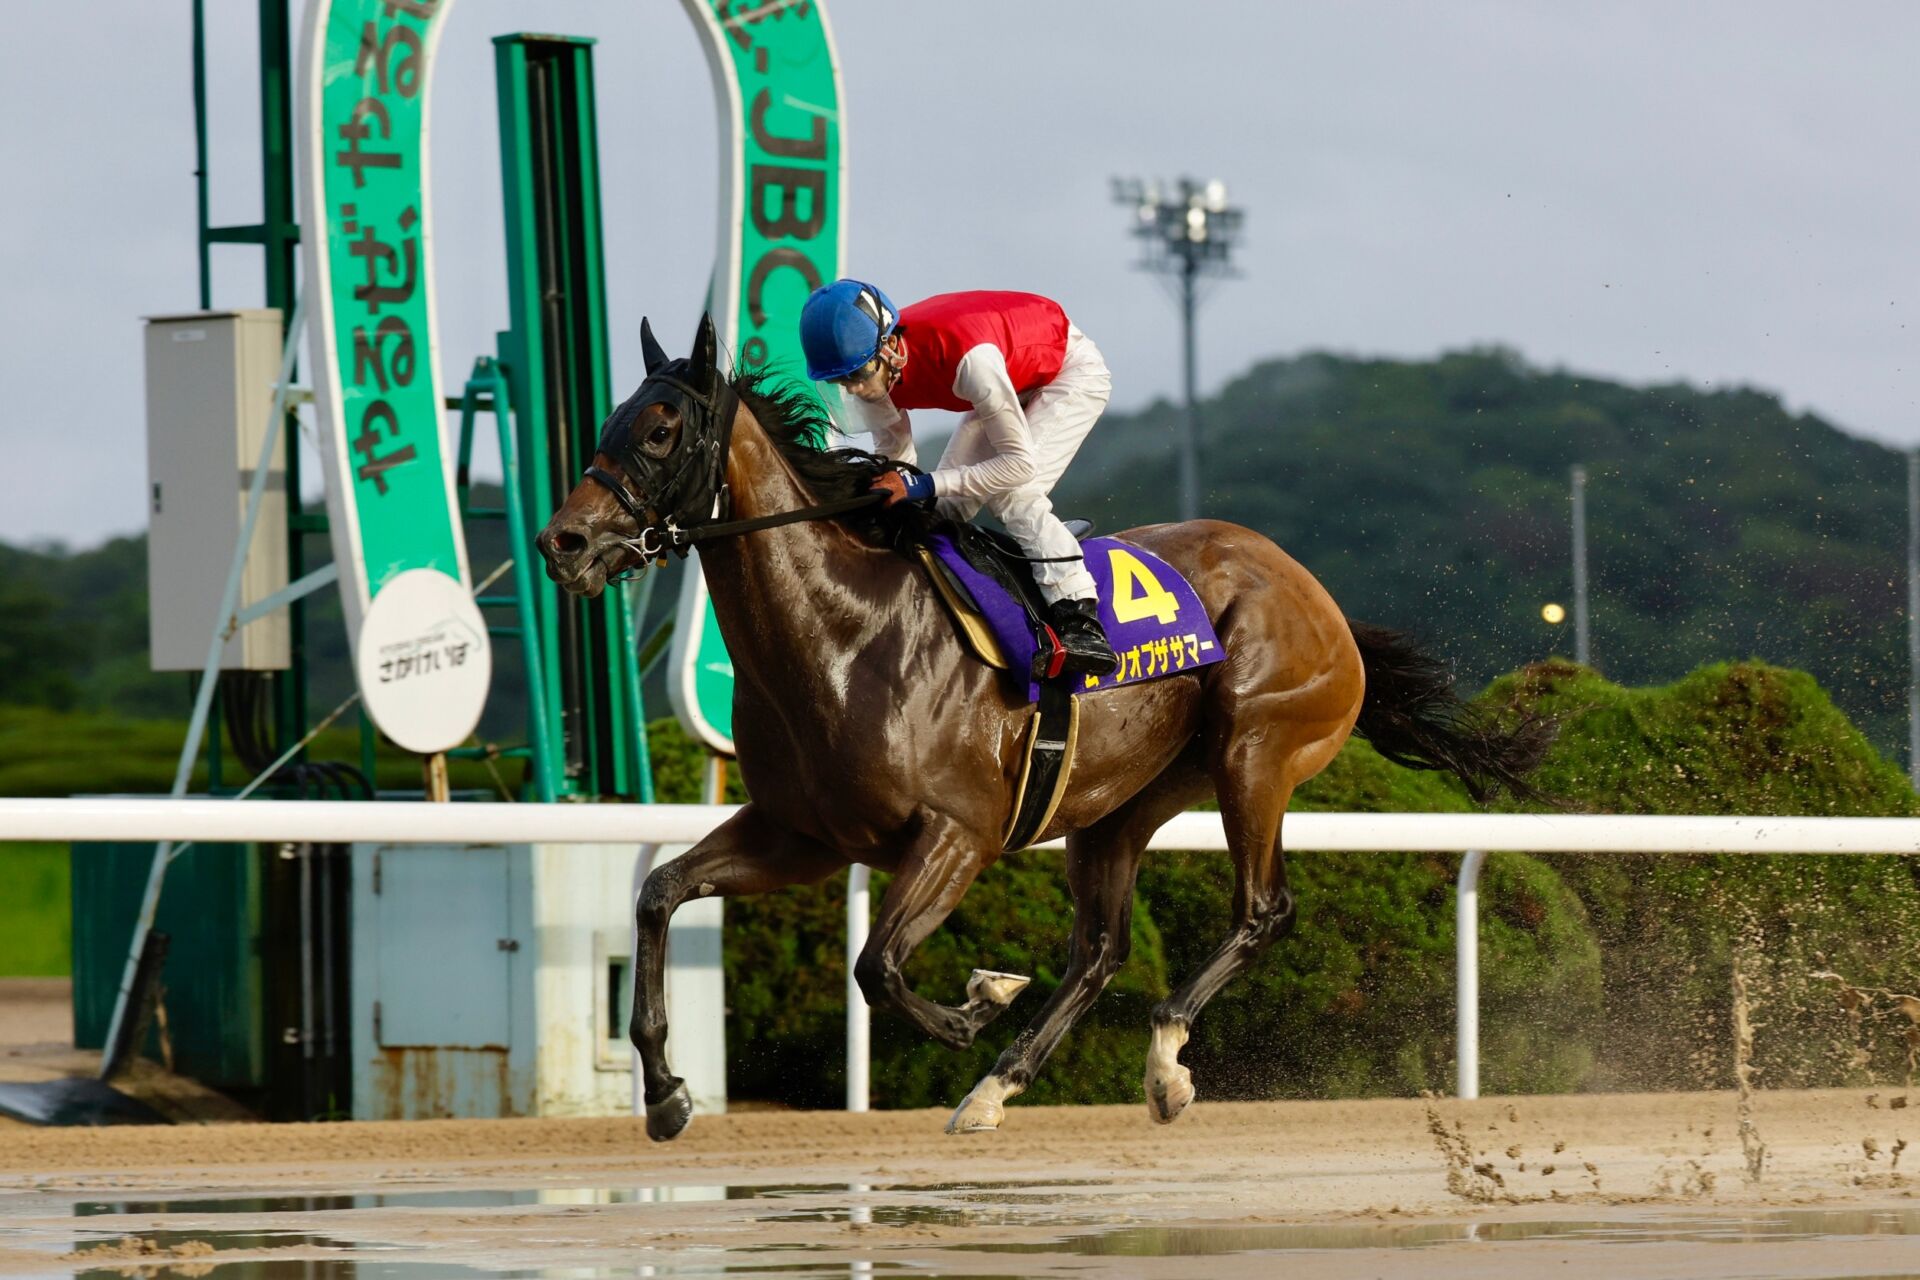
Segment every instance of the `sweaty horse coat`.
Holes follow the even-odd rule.
[[[647,880],[638,904],[632,1039],[640,1054],[651,1136],[674,1137],[692,1114],[686,1090],[667,1064],[663,965],[667,920],[689,896],[748,894],[817,881],[856,861],[893,875],[854,973],[869,1003],[894,1010],[942,1043],[962,1048],[1005,1007],[1019,986],[980,976],[961,1005],[942,1004],[910,989],[901,966],[1000,853],[1029,706],[963,646],[918,567],[865,527],[820,520],[701,543],[702,565],[735,668],[735,741],[751,804]],[[989,1130],[1126,958],[1134,878],[1148,838],[1168,818],[1209,795],[1217,797],[1237,877],[1232,919],[1217,950],[1156,1007],[1144,1088],[1153,1117],[1170,1122],[1194,1095],[1177,1053],[1202,1005],[1285,931],[1294,914],[1280,838],[1292,790],[1330,762],[1357,724],[1390,759],[1458,772],[1471,788],[1520,783],[1546,741],[1538,723],[1501,730],[1453,699],[1445,669],[1391,633],[1351,624],[1312,576],[1265,537],[1227,522],[1197,521],[1129,530],[1122,536],[1176,566],[1197,591],[1228,657],[1195,673],[1104,691],[1085,700],[1071,785],[1041,838],[1067,836],[1066,872],[1075,907],[1068,963],[1056,990],[954,1114],[950,1131]],[[667,511],[710,510],[719,478],[685,462],[715,448],[736,519],[775,515],[863,492],[886,462],[859,453],[823,454],[800,444],[812,423],[803,399],[771,393],[753,376],[734,380],[736,408],[715,364],[712,325],[703,321],[692,359],[669,362],[645,330],[649,379],[537,542],[554,580],[589,596],[657,544]]]

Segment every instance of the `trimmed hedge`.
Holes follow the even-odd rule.
[[[1736,937],[1753,932],[1749,969],[1764,1006],[1758,1060],[1769,1085],[1855,1082],[1905,1062],[1901,1037],[1881,1034],[1864,1049],[1823,968],[1863,985],[1907,986],[1920,951],[1920,892],[1910,860],[1885,858],[1493,856],[1482,877],[1482,1077],[1489,1092],[1718,1087],[1730,1080],[1729,973]],[[1185,1055],[1207,1097],[1400,1095],[1452,1086],[1454,856],[1295,854],[1288,863],[1300,913],[1294,933],[1207,1006]],[[1915,814],[1920,801],[1806,675],[1750,662],[1707,666],[1669,687],[1628,691],[1569,663],[1553,661],[1496,682],[1483,696],[1493,705],[1530,705],[1563,717],[1563,731],[1539,778],[1573,809],[1600,812]],[[728,902],[729,1080],[737,1094],[801,1105],[835,1105],[842,1092],[844,875],[823,886]],[[1029,851],[1002,859],[913,958],[907,976],[929,998],[956,1003],[974,966],[1034,975],[1016,1007],[964,1055],[942,1049],[893,1016],[875,1019],[874,1094],[879,1106],[952,1105],[1058,985],[1071,911],[1057,856]],[[1062,1046],[1028,1095],[1036,1103],[1137,1101],[1151,1005],[1212,951],[1226,932],[1233,877],[1225,855],[1170,853],[1147,859],[1136,896],[1133,957]],[[1293,810],[1466,811],[1471,805],[1451,779],[1395,767],[1357,740],[1296,796]],[[651,736],[661,800],[698,798],[699,750],[664,720]]]
[[[1913,987],[1920,946],[1920,869],[1910,857],[1564,855],[1554,860],[1562,878],[1582,900],[1605,958],[1605,1024],[1631,1034],[1593,1035],[1597,1059],[1587,1087],[1634,1089],[1716,1088],[1730,1082],[1732,968],[1735,943],[1746,934],[1749,981],[1762,1005],[1754,1051],[1762,1083],[1775,1087],[1865,1083],[1869,1066],[1883,1074],[1904,1070],[1904,1045],[1887,1036],[1870,1063],[1859,1063],[1832,988],[1811,975],[1831,969],[1857,985]],[[1920,805],[1904,774],[1879,756],[1809,675],[1752,662],[1712,664],[1665,688],[1628,691],[1569,663],[1544,664],[1497,682],[1486,694],[1568,717],[1559,742],[1539,772],[1542,784],[1592,812],[1911,816]]]

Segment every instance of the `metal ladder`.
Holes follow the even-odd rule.
[[[483,609],[513,609],[517,619],[511,624],[488,623],[489,635],[519,638],[527,686],[529,743],[505,748],[459,747],[446,753],[455,758],[517,758],[529,761],[529,778],[535,799],[550,803],[559,797],[561,788],[545,686],[547,670],[543,661],[528,551],[533,544],[524,509],[519,450],[505,371],[493,357],[478,356],[460,397],[460,425],[456,486],[458,507],[463,520],[494,519],[507,523],[513,594],[478,595],[475,602]],[[494,508],[472,506],[470,470],[476,415],[484,410],[495,415],[503,475],[504,507]]]

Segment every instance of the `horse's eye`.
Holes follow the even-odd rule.
[[[667,426],[663,425],[657,427],[650,433],[649,442],[655,444],[665,443],[669,437],[670,431]]]

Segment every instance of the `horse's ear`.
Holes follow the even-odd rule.
[[[717,371],[717,338],[715,326],[710,313],[704,313],[695,337],[691,359],[695,371]]]
[[[648,319],[643,317],[640,333],[645,371],[650,377],[669,362],[668,357],[653,334]]]

